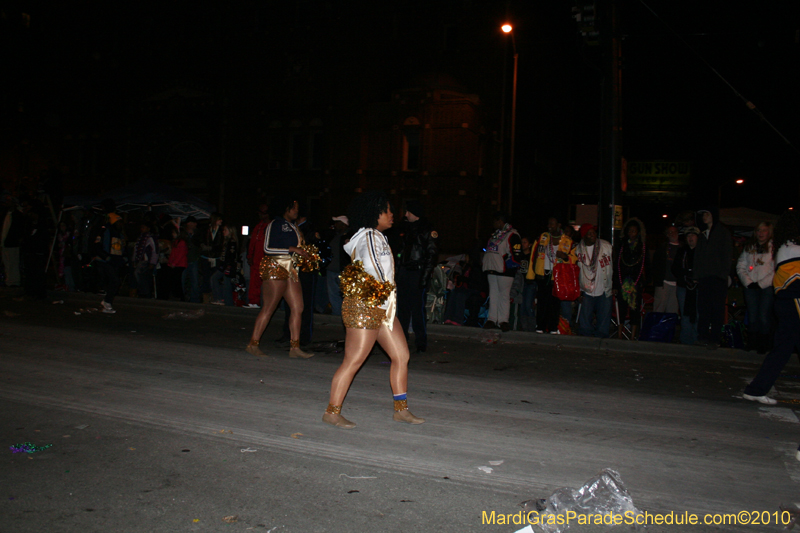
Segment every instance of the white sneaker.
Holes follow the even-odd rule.
[[[555,335],[560,335],[560,331],[558,330],[553,330],[555,331],[550,331],[550,334]]]
[[[747,400],[754,401],[767,405],[777,405],[778,401],[765,395],[761,396],[752,396],[747,394],[743,394],[742,397]]]
[[[110,304],[102,300],[101,304],[103,313],[112,314],[116,313],[116,309],[115,311]]]
[[[245,308],[260,309],[261,307],[261,306],[257,304],[252,304],[252,303],[245,306],[244,306]]]

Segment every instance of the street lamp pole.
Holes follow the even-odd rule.
[[[516,119],[517,86],[518,72],[518,53],[516,47],[515,38],[513,32],[513,28],[509,23],[502,26],[503,33],[510,34],[514,54],[513,56],[514,64],[512,88],[511,128],[510,135],[509,172],[509,177],[508,184],[509,188],[508,197],[508,214],[511,215],[513,210],[514,177],[515,173],[515,141]]]
[[[513,33],[512,36],[512,43],[514,47],[514,67],[512,89],[511,131],[510,134],[510,151],[509,174],[509,188],[508,207],[509,215],[512,215],[512,208],[514,187],[515,165],[515,140],[516,118],[517,86],[518,62],[518,55],[516,48]]]

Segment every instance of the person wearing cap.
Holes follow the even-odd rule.
[[[613,266],[613,250],[611,244],[602,239],[598,239],[597,227],[587,223],[580,227],[581,240],[575,250],[577,261],[580,271],[579,281],[581,290],[578,330],[580,335],[602,338],[608,338],[610,333],[613,280],[614,271]]]
[[[526,236],[521,236],[522,252],[522,258],[520,262],[520,266],[515,275],[515,278],[510,293],[511,300],[515,303],[521,302],[518,307],[519,313],[519,329],[523,331],[534,332],[536,329],[536,315],[535,311],[536,285],[535,281],[526,278],[528,270],[531,266],[529,260],[533,246],[533,241]]]
[[[344,252],[345,236],[349,230],[349,221],[348,216],[340,216],[332,217],[335,235],[330,239],[331,260],[326,269],[326,281],[328,296],[331,307],[331,314],[335,316],[341,316],[343,298],[341,292],[339,285],[339,278],[341,271],[349,261],[349,256]]]
[[[732,268],[733,242],[731,234],[727,227],[718,220],[718,211],[714,207],[698,211],[706,228],[700,235],[694,258],[694,279],[698,280],[697,295],[698,325],[698,338],[700,343],[712,349],[718,347],[725,315],[725,306],[729,276]]]
[[[438,235],[425,216],[425,208],[420,202],[412,200],[406,203],[405,219],[400,231],[400,249],[395,251],[397,294],[397,314],[400,325],[407,340],[409,323],[414,329],[416,352],[425,352],[427,348],[427,337],[425,308],[426,300],[426,290],[438,258],[438,248],[436,242]]]
[[[682,344],[693,345],[697,343],[697,282],[693,277],[695,249],[701,232],[695,225],[684,229],[685,243],[681,245],[672,263],[671,270],[676,281],[676,293],[681,318],[679,339]]]
[[[259,222],[255,227],[253,231],[248,245],[247,260],[250,267],[250,279],[248,287],[248,304],[244,307],[253,308],[261,308],[261,295],[262,281],[260,276],[259,267],[264,255],[263,245],[266,229],[270,221],[269,210],[269,206],[262,202],[258,207]]]

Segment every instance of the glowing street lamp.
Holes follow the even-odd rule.
[[[718,195],[717,204],[720,209],[722,206],[722,193],[723,185],[725,184],[722,184],[718,186]],[[738,178],[733,182],[737,185],[741,185],[745,183],[745,179],[741,178]]]

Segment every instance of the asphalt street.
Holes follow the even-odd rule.
[[[277,532],[489,531],[516,532],[526,524],[486,524],[484,517],[519,514],[522,501],[547,497],[561,487],[577,488],[606,467],[619,472],[637,509],[653,513],[737,513],[755,510],[768,525],[650,526],[645,531],[779,531],[780,505],[795,509],[800,473],[795,453],[800,437],[795,408],[800,401],[800,372],[794,362],[777,385],[778,406],[770,407],[741,400],[742,388],[757,370],[761,357],[740,351],[700,349],[629,341],[604,341],[513,332],[500,334],[452,326],[432,326],[429,352],[411,356],[408,406],[428,422],[416,427],[393,422],[388,359],[377,349],[356,377],[342,412],[359,426],[348,432],[321,423],[332,375],[343,357],[335,349],[344,332],[336,317],[316,315],[315,357],[308,360],[289,359],[286,349],[270,342],[280,335],[281,313],[277,314],[261,342],[271,358],[255,358],[244,352],[256,311],[118,298],[115,315],[101,314],[96,295],[57,293],[44,303],[20,300],[16,291],[0,292],[0,443],[5,447],[0,475],[4,492],[0,516],[0,531],[262,531]],[[14,453],[9,448],[25,442],[46,448],[34,453]],[[606,531],[573,524],[567,531]]]

